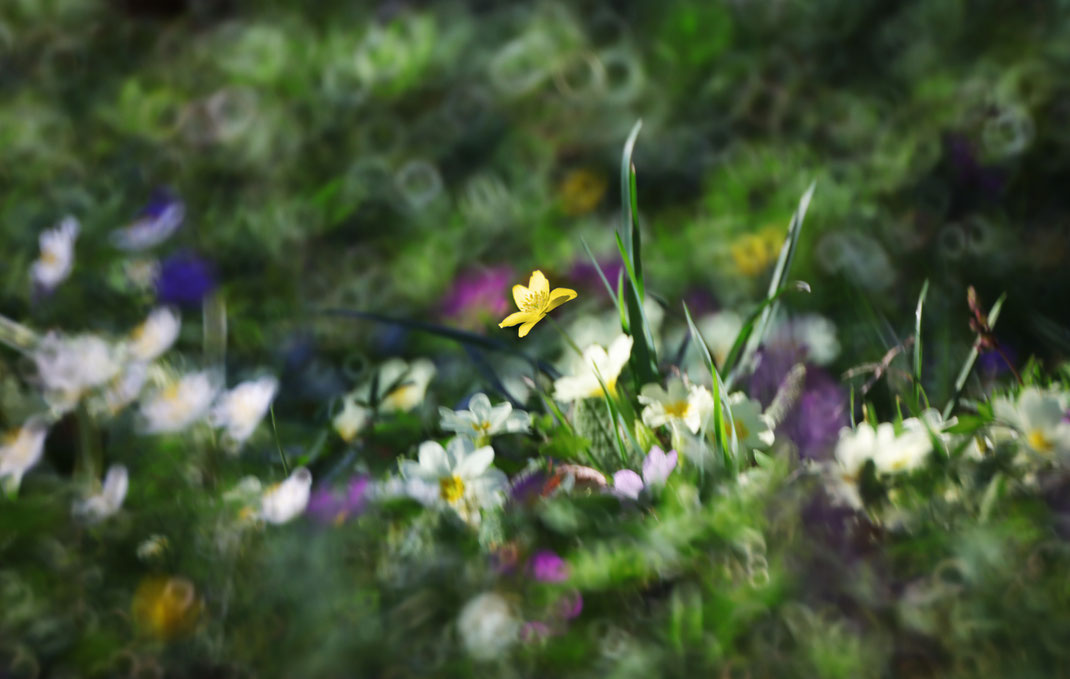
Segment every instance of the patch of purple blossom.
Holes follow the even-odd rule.
[[[188,307],[198,307],[205,297],[217,287],[214,268],[209,261],[190,251],[183,251],[167,257],[161,264],[156,283],[157,298],[160,303]]]
[[[343,489],[327,488],[322,487],[313,492],[309,500],[306,511],[312,518],[321,523],[338,525],[362,513],[366,507],[370,480],[365,476],[356,476]]]
[[[165,189],[158,189],[152,195],[149,202],[138,214],[132,223],[113,232],[110,237],[114,245],[122,250],[133,251],[145,250],[156,246],[169,238],[182,225],[185,215],[185,204],[171,192]]]

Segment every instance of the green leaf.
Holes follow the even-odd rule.
[[[978,357],[981,340],[979,336],[975,341],[962,367],[956,380],[951,398],[946,405],[943,412],[944,419],[948,419],[957,403],[962,391]],[[1006,292],[996,300],[987,315],[988,324],[990,329],[994,329],[1003,305],[1006,299]]]
[[[929,280],[925,279],[917,304],[915,314],[914,370],[914,388],[915,402],[920,405],[922,394],[922,345],[921,328],[924,303],[929,289]]]

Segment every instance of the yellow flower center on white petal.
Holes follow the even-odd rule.
[[[1047,454],[1053,450],[1054,446],[1053,441],[1046,436],[1041,430],[1035,429],[1029,431],[1026,437],[1028,445],[1036,451]]]
[[[488,433],[491,427],[491,423],[488,421],[481,422],[472,423],[472,427],[475,432],[484,434]]]
[[[43,250],[40,258],[43,264],[49,265],[53,265],[58,264],[60,259],[58,255],[55,251],[51,250]]]
[[[541,313],[549,303],[549,293],[541,291],[528,290],[519,305],[520,311],[534,313]]]
[[[178,400],[180,396],[180,391],[178,383],[172,383],[163,390],[161,394],[161,398],[169,402],[173,402]]]
[[[419,405],[420,400],[420,390],[415,385],[407,384],[399,387],[386,396],[383,400],[384,405],[392,409],[404,411],[409,411]]]
[[[664,404],[664,411],[666,416],[670,417],[683,419],[687,417],[691,405],[685,400]]]
[[[440,495],[442,499],[451,504],[458,502],[464,495],[465,485],[462,479],[456,475],[441,478],[439,482],[440,488]]]
[[[736,435],[738,441],[743,442],[749,435],[749,430],[745,425],[739,418],[734,421],[734,427]]]

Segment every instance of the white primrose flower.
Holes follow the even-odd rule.
[[[82,500],[76,501],[72,508],[72,513],[90,523],[97,523],[115,514],[120,509],[128,490],[129,481],[127,468],[122,465],[112,465],[108,470],[99,491]]]
[[[617,471],[614,475],[614,491],[617,495],[634,500],[638,499],[640,493],[644,488],[663,485],[676,466],[678,457],[676,450],[665,453],[659,446],[653,446],[648,453],[643,463],[642,472],[642,477],[634,471],[627,469]]]
[[[267,412],[277,392],[278,382],[274,376],[267,376],[244,382],[219,396],[209,415],[213,425],[224,428],[228,437],[239,445],[249,438]]]
[[[135,400],[140,394],[148,378],[149,369],[144,363],[132,362],[126,364],[121,373],[112,379],[100,393],[98,398],[92,403],[93,411],[99,414],[115,415]]]
[[[108,342],[94,335],[87,334],[68,337],[50,331],[39,341],[32,355],[42,385],[46,393],[46,398],[53,407],[62,412],[71,409],[86,391],[112,380],[123,369],[119,350]]]
[[[145,321],[132,331],[127,347],[127,351],[133,359],[144,362],[150,362],[166,352],[174,343],[179,333],[181,326],[181,320],[179,314],[171,308],[161,307],[151,312]]]
[[[346,442],[351,442],[364,427],[371,415],[371,410],[360,405],[356,401],[354,394],[350,394],[342,398],[343,408],[332,418],[332,426],[342,439]]]
[[[469,409],[454,411],[444,407],[439,408],[442,429],[454,432],[459,435],[479,441],[499,434],[529,432],[531,424],[531,416],[522,410],[514,412],[512,406],[507,400],[493,407],[488,397],[482,393],[478,393],[469,398]]]
[[[693,433],[697,433],[705,424],[713,412],[713,399],[709,390],[699,385],[687,384],[679,377],[674,377],[669,380],[667,390],[659,384],[648,384],[643,386],[638,397],[639,402],[646,406],[642,412],[642,422],[652,428],[668,425],[673,427],[684,426]]]
[[[730,409],[738,443],[744,449],[765,450],[772,446],[775,439],[774,426],[770,418],[763,413],[761,405],[758,401],[749,398],[742,392],[735,392],[727,397],[726,401]]]
[[[380,409],[386,412],[408,412],[420,405],[424,400],[428,386],[436,372],[434,364],[428,359],[418,359],[410,364],[400,359],[391,359],[380,365],[378,382]]]
[[[73,217],[67,216],[55,228],[42,232],[39,237],[40,255],[31,268],[31,277],[36,284],[46,291],[50,291],[68,278],[73,267],[74,247],[80,228],[78,220]]]
[[[44,448],[44,443],[47,433],[47,424],[43,419],[31,418],[21,428],[7,434],[0,446],[0,482],[6,489],[18,490],[24,475],[41,460]]]
[[[873,460],[877,473],[892,474],[912,471],[923,464],[932,449],[932,442],[927,430],[915,417],[913,422],[905,420],[902,432],[897,437],[894,426],[890,423],[881,423],[876,429],[864,423],[854,430],[847,428],[841,430],[834,455],[834,462],[830,466],[832,484],[829,488],[832,495],[843,503],[857,509],[863,507],[857,484],[862,469],[868,460]]]
[[[1004,396],[993,400],[993,407],[996,418],[1011,426],[1019,433],[1020,439],[1031,452],[1041,458],[1066,457],[1070,452],[1070,423],[1064,420],[1066,413],[1066,395],[1058,392],[1043,390],[1036,387],[1026,387],[1019,393],[1016,402]]]
[[[268,523],[277,524],[287,523],[304,512],[308,504],[312,482],[312,475],[305,467],[299,467],[293,471],[289,477],[280,483],[268,488],[261,497],[259,510],[257,517]]]
[[[145,431],[150,433],[175,432],[183,430],[198,421],[207,414],[217,392],[215,379],[207,372],[195,372],[173,380],[142,403],[141,408]]]
[[[478,595],[469,601],[460,612],[457,623],[459,633],[464,647],[473,658],[485,661],[493,660],[505,653],[518,637],[520,624],[507,600],[492,591]]]
[[[477,448],[471,440],[455,436],[445,447],[434,441],[426,441],[419,446],[418,461],[405,460],[400,463],[401,472],[406,479],[415,479],[438,486],[438,501],[451,507],[467,521],[477,521],[480,508],[499,506],[503,501],[508,484],[505,474],[491,466],[495,451],[489,446]]]
[[[562,402],[571,402],[589,398],[601,397],[603,392],[599,379],[605,384],[611,395],[616,394],[616,381],[630,357],[633,341],[629,335],[620,334],[610,345],[608,351],[600,345],[591,345],[585,349],[581,360],[573,366],[573,374],[559,378],[554,383],[554,398]]]

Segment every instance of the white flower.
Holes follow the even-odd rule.
[[[792,319],[779,325],[770,333],[775,341],[790,342],[805,348],[809,360],[818,365],[828,365],[836,359],[840,351],[840,345],[837,338],[835,323],[824,317],[816,314],[806,314]]]
[[[117,375],[122,368],[118,350],[103,339],[89,334],[66,337],[54,332],[49,332],[40,341],[33,351],[33,359],[50,404],[62,411],[71,409],[87,390],[106,383]]]
[[[146,431],[151,433],[180,431],[191,425],[206,415],[215,397],[217,390],[213,377],[207,372],[189,373],[173,381],[142,403],[141,409]]]
[[[440,406],[441,428],[475,440],[484,440],[498,434],[506,433],[529,432],[532,419],[528,413],[521,411],[513,412],[512,405],[506,401],[495,406],[491,405],[489,398],[484,393],[478,393],[469,398],[469,409],[455,411]]]
[[[457,621],[458,629],[463,645],[470,655],[479,660],[489,661],[505,653],[518,637],[520,625],[509,604],[504,598],[494,592],[487,592],[479,595],[469,601],[462,610]]]
[[[864,423],[854,430],[847,428],[841,430],[834,455],[834,462],[830,467],[832,485],[829,489],[833,495],[844,503],[855,508],[861,508],[862,504],[857,485],[859,474],[868,460],[873,460],[877,473],[892,474],[911,471],[923,465],[932,448],[932,442],[923,424],[915,418],[904,421],[903,431],[897,437],[894,426],[890,423],[881,423],[876,429]]]
[[[133,362],[127,364],[119,375],[112,379],[100,393],[100,397],[94,405],[95,410],[107,414],[114,415],[131,403],[139,396],[143,387],[147,380],[149,369],[145,364]]]
[[[76,501],[73,506],[73,515],[81,517],[90,523],[96,523],[118,512],[126,496],[129,482],[127,469],[121,465],[113,465],[108,470],[99,492],[93,494],[83,500]]]
[[[181,201],[171,198],[160,197],[151,203],[137,220],[125,227],[112,231],[111,238],[113,244],[120,249],[130,251],[139,251],[154,247],[171,236],[182,223],[185,215],[185,205]]]
[[[35,283],[45,290],[51,290],[68,278],[73,267],[74,246],[80,227],[79,222],[73,217],[67,216],[55,228],[42,232],[39,237],[40,249],[40,257],[31,266],[31,275]]]
[[[225,428],[227,436],[237,444],[243,443],[254,431],[267,412],[278,389],[278,380],[272,376],[266,376],[253,380],[247,381],[220,395],[210,414],[211,419],[214,426]]]
[[[775,439],[773,423],[763,412],[759,402],[749,398],[742,392],[736,392],[728,396],[726,400],[731,412],[736,437],[741,448],[749,450],[753,449],[764,450],[772,446]]]
[[[434,364],[426,359],[419,359],[409,364],[400,359],[390,359],[380,366],[378,382],[380,409],[385,412],[409,412],[422,403],[425,397],[427,388],[436,371]]]
[[[1025,387],[1018,395],[1016,403],[1005,397],[996,398],[993,402],[993,407],[996,418],[1008,424],[1019,432],[1021,440],[1030,451],[1041,458],[1049,459],[1055,456],[1064,457],[1070,454],[1070,422],[1064,421],[1066,413],[1066,395],[1057,392],[1042,390],[1036,387]]]
[[[344,441],[351,442],[355,437],[365,426],[371,414],[369,409],[357,404],[355,394],[349,394],[343,398],[343,409],[332,418],[332,426]]]
[[[439,500],[457,511],[465,520],[474,521],[478,519],[478,509],[502,504],[508,483],[504,474],[491,466],[495,451],[489,446],[477,448],[470,439],[455,437],[449,441],[446,448],[434,441],[428,441],[421,444],[418,454],[418,461],[405,460],[400,463],[401,473],[408,479],[417,479],[438,486]]]
[[[669,380],[667,390],[656,384],[647,384],[641,390],[638,401],[646,406],[642,412],[642,421],[648,426],[654,428],[666,425],[677,426],[684,425],[693,433],[697,433],[705,424],[713,412],[713,397],[707,388],[697,385],[688,385],[679,377],[674,377]]]
[[[37,419],[30,419],[21,428],[8,434],[0,447],[0,480],[6,488],[17,490],[25,473],[39,462],[42,456],[44,447],[44,441],[47,434],[47,426],[43,420]]]
[[[419,478],[403,478],[395,476],[390,476],[379,482],[373,484],[369,491],[369,498],[377,500],[387,500],[405,497],[413,499],[428,507],[432,507],[440,503],[440,491],[438,483],[432,483]]]
[[[599,376],[611,395],[615,394],[615,388],[618,377],[629,359],[633,343],[632,337],[621,334],[610,344],[608,351],[599,345],[591,345],[584,350],[582,360],[574,366],[572,375],[559,378],[554,383],[554,398],[563,402],[569,402],[602,396],[603,391],[599,381]]]
[[[309,500],[312,481],[311,473],[303,466],[294,470],[286,480],[267,489],[262,495],[258,517],[266,522],[274,524],[284,524],[303,513],[307,506]]]
[[[170,348],[178,336],[181,326],[180,316],[174,309],[162,307],[151,312],[147,319],[132,332],[127,348],[132,358],[144,362],[149,362],[158,357]]]

